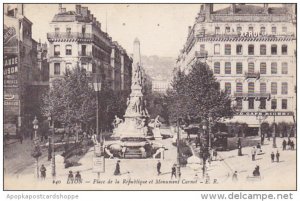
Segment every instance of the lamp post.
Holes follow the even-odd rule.
[[[209,146],[210,146],[209,143],[210,140],[209,139],[210,138],[209,134],[206,136],[207,126],[208,123],[206,119],[204,118],[202,121],[202,128],[204,132],[204,137],[207,137],[208,137],[208,140],[205,144],[202,145],[202,152],[203,166],[202,171],[203,169],[203,177],[205,176],[206,164],[207,154]],[[207,145],[208,142],[208,147]]]
[[[50,114],[48,118],[49,123],[49,127],[51,128],[52,135],[51,140],[52,150],[51,148],[52,152],[51,163],[52,172],[51,172],[53,179],[54,179],[56,175],[56,171],[55,156],[55,148],[54,133],[55,133],[54,128],[54,122]],[[51,125],[52,122],[52,127]],[[50,147],[50,144],[49,145]]]
[[[178,117],[177,120],[177,173],[179,180],[181,176],[180,163],[180,130],[179,132],[180,126],[180,121]]]
[[[273,116],[273,131],[272,136],[273,134],[272,138],[273,136],[273,148],[277,148],[276,141],[276,130],[275,117],[275,113],[276,107],[274,106],[276,105],[272,106],[273,111],[274,109]]]
[[[99,156],[100,154],[100,158],[103,154],[103,149],[102,151],[103,146],[102,137],[102,132],[99,133],[99,91],[101,91],[102,84],[98,79],[98,75],[96,78],[96,82],[93,83],[94,90],[96,91],[96,123],[96,128],[97,142],[99,138],[99,145],[96,146],[100,146],[100,153],[96,153],[96,147],[94,147],[94,151],[95,157]],[[100,179],[100,172],[97,172],[98,179]]]
[[[261,138],[261,145],[265,144],[264,143],[264,134],[262,134],[262,128],[261,128],[263,121],[268,117],[263,113],[262,112],[260,116],[260,111],[256,116],[257,121],[258,119],[259,125],[259,132],[258,130],[259,135]]]
[[[42,154],[40,150],[39,144],[39,140],[37,135],[38,123],[39,123],[36,116],[35,117],[35,118],[32,123],[33,123],[34,135],[35,133],[34,138],[34,149],[31,154],[31,156],[35,158],[36,160],[36,175],[38,179],[39,177],[39,168],[38,159]]]

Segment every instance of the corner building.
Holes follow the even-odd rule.
[[[296,4],[284,4],[280,7],[269,7],[268,3],[260,6],[241,4],[229,4],[225,9],[214,10],[214,4],[202,4],[195,21],[194,25],[189,27],[188,34],[186,42],[177,59],[176,68],[188,73],[191,66],[197,59],[207,63],[211,68],[220,85],[220,89],[225,91],[232,96],[232,103],[239,109],[233,119],[226,122],[243,122],[247,123],[249,127],[254,129],[250,132],[257,134],[260,118],[264,116],[263,120],[272,124],[275,116],[275,122],[295,122],[296,108]]]
[[[75,5],[75,11],[68,11],[59,4],[58,13],[53,18],[50,24],[52,32],[48,33],[47,36],[49,43],[49,66],[50,82],[55,78],[63,76],[67,69],[71,69],[77,66],[86,69],[87,73],[98,77],[98,81],[107,82],[112,89],[115,90],[123,88],[130,88],[130,86],[124,86],[129,83],[127,80],[132,78],[122,77],[121,76],[122,67],[124,72],[131,71],[132,60],[127,55],[121,46],[116,44],[108,34],[101,29],[101,24],[94,16],[87,7],[83,7],[80,5]],[[121,62],[122,57],[126,58],[126,66],[121,66]],[[129,74],[124,73],[123,75],[129,76]],[[124,68],[131,68],[128,70],[124,70]]]

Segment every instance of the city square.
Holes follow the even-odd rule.
[[[295,190],[297,181],[296,152],[297,148],[296,129],[296,4],[213,4],[209,3],[196,5],[171,5],[173,13],[197,11],[191,15],[194,21],[192,26],[185,27],[184,40],[174,46],[180,46],[175,56],[152,54],[149,42],[143,34],[148,29],[143,20],[148,19],[147,10],[168,10],[168,5],[153,5],[119,4],[115,5],[47,4],[4,4],[4,190],[11,190]],[[154,17],[153,33],[165,33],[165,39],[161,43],[166,42],[171,31],[164,29],[164,20],[156,22]],[[34,10],[47,8],[50,14],[44,20],[34,16]],[[47,21],[47,29],[39,33],[33,33],[39,23]],[[130,22],[142,25],[140,31],[126,27]],[[113,30],[132,32],[126,38],[119,36]],[[124,19],[111,14],[118,11]],[[32,37],[36,35],[43,37],[38,41]],[[102,9],[106,9],[103,15],[98,15]],[[35,22],[30,21],[29,15]]]

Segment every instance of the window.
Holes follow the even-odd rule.
[[[260,64],[260,74],[266,74],[267,72],[266,64],[267,63],[263,62],[261,63]]]
[[[220,34],[220,27],[215,27],[215,34]]]
[[[230,33],[230,27],[226,26],[228,27],[225,27],[225,33]]]
[[[272,27],[272,33],[273,35],[276,34],[276,27]]]
[[[242,53],[242,45],[238,44],[236,47],[236,53],[237,55],[241,55]]]
[[[273,55],[277,55],[277,45],[271,45],[271,54]]]
[[[72,55],[72,46],[70,45],[66,45],[66,55]]]
[[[242,110],[242,102],[243,104],[242,99],[237,99],[236,102],[236,109],[238,110]]]
[[[231,55],[231,45],[229,44],[225,44],[225,55]]]
[[[65,72],[69,71],[72,67],[72,63],[66,63],[66,65]]]
[[[214,47],[214,54],[220,54],[220,44],[215,44]]]
[[[254,93],[254,82],[249,82],[248,85],[248,93]]]
[[[215,62],[214,65],[214,73],[216,74],[220,74],[220,62]]]
[[[241,93],[243,92],[243,84],[240,82],[239,81],[236,85],[236,92]]]
[[[266,109],[266,99],[262,98],[264,99],[260,99],[260,103],[259,108],[262,109]]]
[[[282,32],[285,33],[287,33],[287,27],[285,26],[282,27]]]
[[[54,56],[59,56],[60,54],[60,45],[54,45]]]
[[[231,83],[227,82],[225,82],[225,93],[230,94],[231,94]]]
[[[260,83],[260,93],[266,93],[266,83],[262,82],[264,83]]]
[[[60,31],[61,30],[57,27],[55,27],[55,35],[58,35]]]
[[[277,83],[276,82],[272,82],[271,85],[271,93],[272,95],[276,95],[277,93]]]
[[[54,63],[54,75],[60,75],[60,63]]]
[[[236,74],[242,74],[243,73],[243,69],[242,62],[237,62],[236,65]]]
[[[276,62],[272,62],[271,65],[271,74],[277,74],[277,63]]]
[[[254,68],[254,64],[255,63],[251,62],[249,63],[248,64],[248,73],[249,73],[253,74],[255,70]]]
[[[238,26],[237,29],[237,33],[240,34],[241,34],[242,30],[242,27]]]
[[[248,30],[249,32],[253,32],[254,31],[253,26],[249,26]]]
[[[260,45],[260,55],[266,55],[266,45]]]
[[[282,65],[282,72],[280,73],[284,74],[288,74],[288,63],[286,62],[284,62],[280,65]]]
[[[81,63],[81,67],[87,71],[89,71],[87,63]]]
[[[248,45],[248,55],[254,55],[254,45]]]
[[[282,109],[287,109],[287,99],[282,99],[282,107],[281,105]]]
[[[225,74],[231,74],[231,63],[229,62],[225,62]]]
[[[272,99],[271,102],[271,109],[275,109],[273,110],[277,109],[277,99]]]
[[[66,30],[67,35],[70,35],[71,33],[71,28],[69,27],[67,27]]]
[[[82,55],[80,56],[86,56],[86,45],[82,45],[81,47],[82,51]]]
[[[249,98],[248,101],[248,109],[254,109],[254,98]]]
[[[260,33],[261,35],[265,35],[266,31],[266,29],[263,25],[261,28],[260,26]]]
[[[288,93],[288,83],[287,82],[283,82],[281,88],[281,94],[283,95],[287,95]]]
[[[282,45],[281,50],[282,55],[287,55],[287,45]]]

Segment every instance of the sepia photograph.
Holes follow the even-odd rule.
[[[297,3],[222,3],[157,4],[125,3],[91,3],[87,4],[65,3],[43,3],[3,3],[3,131],[3,191],[52,191],[147,190],[250,191],[297,191],[297,186],[297,69]]]

